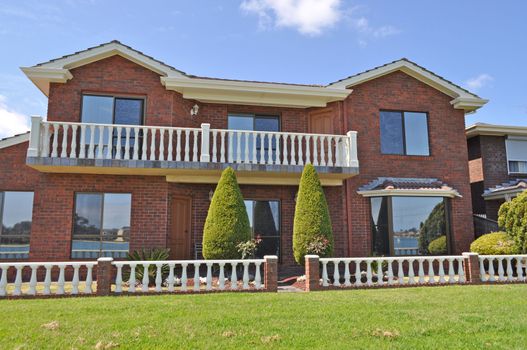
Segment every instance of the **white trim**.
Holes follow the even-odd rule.
[[[486,195],[482,195],[482,196],[485,200],[489,200],[506,199],[511,197],[515,197],[521,193],[525,191],[527,191],[527,189],[523,188],[515,188],[513,189],[500,191],[499,193],[490,193]]]
[[[69,70],[61,68],[32,67],[21,67],[21,69],[26,76],[48,97],[49,91],[49,83],[64,83],[73,78],[73,77]]]
[[[465,130],[467,138],[469,138],[481,135],[490,136],[514,136],[514,138],[519,137],[527,137],[527,126],[517,126],[497,125],[477,123],[467,127]]]
[[[482,99],[476,95],[468,92],[448,81],[428,71],[409,61],[403,59],[394,62],[348,78],[328,85],[328,87],[343,88],[348,88],[366,82],[397,71],[401,71],[430,86],[440,91],[453,98],[451,104],[457,109],[463,109],[469,112],[473,112],[488,102],[488,100]]]
[[[462,197],[457,191],[452,189],[448,190],[444,189],[393,189],[389,190],[383,189],[378,190],[372,190],[358,191],[356,192],[364,197],[373,197],[396,196],[404,196],[427,197],[448,197],[452,198],[457,197]]]
[[[30,135],[30,133],[23,133],[25,134],[18,135],[4,139],[5,140],[0,140],[0,149],[6,148],[15,145],[25,142],[29,141]]]

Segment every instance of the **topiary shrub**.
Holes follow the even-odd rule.
[[[320,239],[321,236],[326,238],[328,242],[327,247],[321,256],[327,257],[332,255],[333,251],[333,239],[331,221],[325,195],[316,171],[313,165],[309,164],[304,167],[300,183],[296,203],[293,232],[293,251],[296,262],[300,264],[304,264],[304,257],[308,252],[308,248],[315,240]]]
[[[439,237],[430,242],[428,246],[428,252],[432,255],[441,255],[446,254],[448,250],[447,247],[447,239],[446,235],[443,235]]]
[[[470,247],[470,251],[476,253],[483,255],[498,255],[517,254],[517,249],[514,243],[508,236],[505,232],[495,232],[483,235],[471,243]]]
[[[244,201],[233,169],[229,167],[223,171],[214,193],[208,212],[203,232],[202,253],[205,259],[238,259],[241,255],[237,248],[238,244],[248,241],[251,237],[250,225]]]
[[[498,223],[505,231],[509,237],[513,240],[518,253],[527,253],[527,192],[523,192],[511,201],[503,203],[500,208],[498,215]]]

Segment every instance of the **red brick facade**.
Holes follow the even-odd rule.
[[[452,229],[455,254],[466,251],[473,238],[471,199],[463,111],[454,109],[450,103],[451,98],[403,73],[396,72],[353,87],[353,92],[345,101],[332,103],[326,107],[334,112],[334,134],[344,134],[349,130],[357,130],[360,175],[345,181],[343,186],[325,188],[333,226],[337,256],[366,256],[371,254],[370,201],[356,193],[358,187],[380,176],[409,177],[435,177],[458,190],[463,197],[452,199]],[[131,250],[146,247],[165,247],[171,228],[171,197],[176,196],[188,196],[192,198],[192,245],[200,241],[209,203],[209,193],[215,185],[167,183],[164,177],[145,176],[91,175],[39,173],[25,165],[27,143],[0,150],[0,160],[4,170],[0,174],[0,190],[35,190],[30,256],[31,260],[66,260],[70,258],[74,193],[79,192],[121,192],[132,193]],[[204,122],[210,123],[212,128],[227,128],[227,113],[246,112],[279,115],[282,131],[308,132],[308,113],[314,109],[304,109],[200,103],[199,117],[190,117],[189,111],[195,101],[183,99],[179,93],[167,90],[160,83],[159,75],[119,56],[114,56],[71,70],[73,78],[64,84],[52,83],[49,96],[48,121],[80,121],[81,95],[85,93],[143,96],[146,100],[145,125],[197,127]],[[428,112],[431,157],[380,155],[379,114],[380,109],[387,109]],[[279,199],[281,204],[281,265],[294,265],[292,250],[292,231],[296,186],[264,186],[242,185],[242,191],[246,199]]]

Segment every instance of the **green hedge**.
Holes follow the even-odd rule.
[[[487,234],[483,235],[474,241],[470,246],[470,251],[476,253],[483,255],[500,255],[515,254],[518,252],[513,241],[511,240],[505,232],[494,232]]]
[[[517,251],[524,254],[527,253],[527,191],[522,193],[512,200],[501,205],[498,216],[498,223],[500,227],[504,228],[508,236],[514,241]]]
[[[223,171],[214,193],[208,212],[203,233],[203,256],[207,259],[237,259],[241,257],[241,253],[238,251],[237,244],[248,241],[251,237],[250,225],[244,201],[233,170],[229,167]]]
[[[313,165],[309,164],[304,167],[300,183],[296,203],[293,232],[293,251],[296,262],[300,264],[304,264],[304,257],[307,253],[308,245],[317,237],[323,236],[329,240],[328,246],[323,256],[331,256],[333,252],[333,240],[332,227],[327,202],[317,173]]]
[[[447,253],[447,239],[446,235],[443,235],[439,237],[430,242],[428,246],[428,252],[432,255],[442,255]]]

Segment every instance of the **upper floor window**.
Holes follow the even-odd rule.
[[[9,192],[0,192],[0,258],[5,259],[23,259],[29,257],[29,244],[32,221],[33,197],[33,192],[27,192],[17,191]]]
[[[82,105],[81,122],[88,123],[109,124],[140,125],[143,123],[144,103],[144,99],[140,98],[135,98],[93,95],[82,95]]]
[[[280,131],[280,122],[278,116],[247,114],[228,114],[228,129],[233,130],[263,131],[272,132],[276,132]],[[238,138],[240,141],[240,155],[241,159],[245,159],[245,150],[248,149],[248,158],[253,159],[254,140],[256,140],[256,156],[259,160],[263,150],[264,159],[268,158],[269,154],[272,154],[273,160],[276,155],[276,138],[273,138],[271,143],[268,137],[263,138],[260,136],[253,135],[252,137],[248,137],[248,142],[246,145],[246,138],[233,133],[231,142],[234,155],[236,155],[238,147]],[[272,152],[268,152],[271,148]]]
[[[418,112],[381,111],[380,115],[381,153],[386,154],[411,155],[422,155],[426,156],[430,155],[429,149],[428,126],[428,118],[426,113]]]
[[[75,200],[75,208],[73,224],[72,251],[71,258],[97,258],[103,256],[107,256],[119,258],[126,257],[129,250],[131,210],[131,194],[113,193],[77,193]]]
[[[506,149],[508,166],[508,172],[511,174],[527,174],[527,139],[523,138],[516,138],[510,137],[505,140],[506,145]]]

